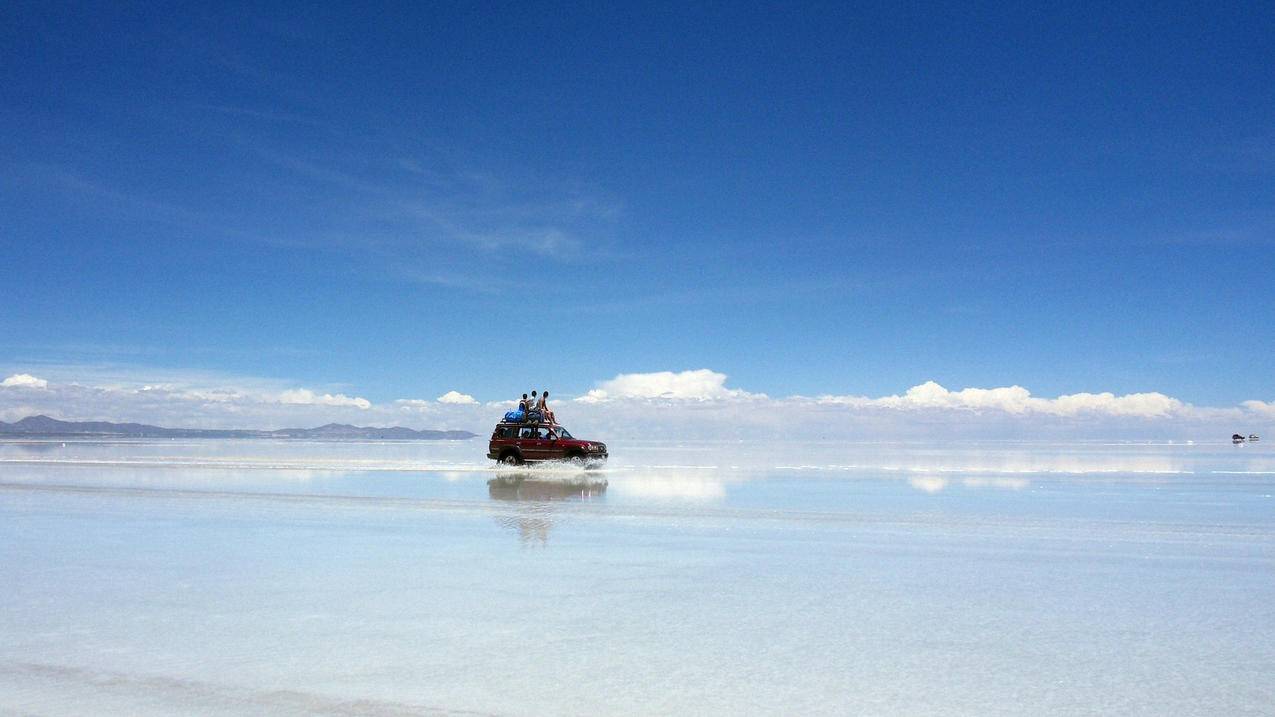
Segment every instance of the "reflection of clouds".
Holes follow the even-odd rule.
[[[701,501],[714,501],[725,497],[725,483],[721,480],[700,476],[681,475],[677,476],[625,476],[617,479],[611,488],[624,495],[646,498],[671,499],[685,499]]]
[[[339,471],[292,469],[262,469],[250,471],[227,470],[223,468],[191,467],[180,465],[170,466],[171,470],[161,470],[150,466],[139,467],[134,464],[96,464],[74,463],[62,464],[42,462],[33,464],[18,464],[4,467],[3,480],[22,484],[133,487],[145,488],[222,490],[277,485],[300,485],[346,475]]]
[[[364,441],[350,442],[258,439],[138,439],[134,440],[75,440],[51,442],[25,441],[21,443],[0,440],[0,464],[43,464],[195,469],[350,471],[404,472],[431,471],[462,473],[490,472],[491,464],[482,453],[483,446],[470,442],[398,441]]]
[[[305,459],[296,460],[223,457],[206,457],[192,458],[173,456],[155,456],[149,457],[112,459],[104,458],[0,458],[0,464],[142,468],[178,469],[228,469],[241,470],[317,472],[444,472],[449,475],[484,473],[490,472],[490,466],[477,464],[472,465],[408,462]]]
[[[988,488],[1010,490],[1020,490],[1030,486],[1030,481],[1024,478],[991,478],[971,477],[962,480],[962,485],[967,488],[977,489],[984,488]]]
[[[971,442],[859,443],[830,440],[786,442],[778,453],[773,442],[703,442],[693,445],[660,446],[647,443],[624,446],[623,465],[650,471],[672,463],[691,469],[713,466],[737,472],[775,469],[820,472],[867,472],[1005,474],[1173,474],[1198,471],[1203,466],[1214,467],[1218,462],[1235,463],[1238,452],[1231,446],[1168,444]],[[1268,471],[1275,462],[1275,451],[1251,453]]]
[[[909,483],[912,487],[927,493],[933,494],[942,491],[948,484],[948,480],[944,478],[931,476],[909,478]]]
[[[1024,478],[984,477],[969,477],[961,480],[960,485],[968,489],[983,489],[1020,490],[1030,486],[1030,481]],[[934,494],[944,490],[950,483],[949,479],[940,476],[928,475],[910,477],[908,482],[911,487],[929,494]]]
[[[953,474],[968,473],[991,474],[1042,474],[1145,473],[1158,474],[1179,473],[1189,470],[1181,458],[1169,455],[1077,455],[1006,453],[975,453],[964,455],[946,453],[933,455],[884,456],[875,460],[869,457],[851,464],[837,464],[822,466],[798,466],[802,469],[853,471],[879,470],[892,472]]]

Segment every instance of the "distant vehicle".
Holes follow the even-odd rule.
[[[1256,442],[1260,441],[1260,437],[1256,434],[1250,434],[1247,440],[1250,442]]]
[[[1239,444],[1244,443],[1246,439],[1243,435],[1236,433],[1238,434],[1233,434],[1232,439],[1233,444]]]
[[[569,431],[557,423],[501,421],[495,428],[490,439],[488,457],[505,465],[520,465],[526,463],[559,460],[575,462],[587,467],[594,467],[608,459],[607,447],[604,443],[579,439],[571,435]]]

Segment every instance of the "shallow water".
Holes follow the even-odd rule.
[[[271,714],[1094,714],[1272,714],[1275,692],[1275,450],[1257,445],[800,444],[778,457],[735,443],[612,445],[613,462],[596,473],[553,466],[498,472],[483,459],[483,443],[325,443],[258,441],[7,442],[0,447],[0,713]]]

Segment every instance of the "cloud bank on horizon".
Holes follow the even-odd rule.
[[[652,437],[729,438],[756,434],[858,438],[916,435],[966,437],[1094,436],[1187,437],[1204,431],[1209,437],[1233,424],[1246,430],[1264,429],[1275,417],[1275,401],[1250,400],[1233,407],[1198,407],[1158,392],[1124,394],[1082,392],[1049,398],[1035,396],[1022,386],[951,390],[931,380],[888,396],[832,395],[775,397],[728,386],[726,374],[707,369],[619,374],[583,394],[557,403],[558,416],[576,428]],[[134,421],[179,427],[285,428],[337,421],[354,423],[484,431],[512,401],[496,399],[485,402],[453,389],[432,400],[408,398],[379,403],[356,395],[275,384],[262,379],[200,376],[197,380],[150,383],[115,380],[105,382],[48,380],[26,372],[13,374],[0,381],[0,419],[11,421],[40,412],[68,420]]]
[[[988,389],[972,387],[953,392],[932,380],[909,388],[904,394],[874,398],[856,395],[821,395],[814,399],[819,404],[841,406],[853,409],[878,408],[905,410],[997,411],[1012,415],[1041,414],[1059,416],[1077,416],[1085,414],[1155,418],[1169,417],[1186,409],[1188,404],[1159,392],[1139,393],[1117,396],[1110,392],[1069,394],[1050,399],[1032,396],[1029,390],[1018,385]],[[589,403],[601,403],[612,400],[633,398],[702,401],[739,399],[748,400],[769,400],[768,395],[725,387],[727,375],[706,369],[688,371],[621,374],[574,400]],[[800,402],[812,400],[800,395],[781,400]],[[1250,401],[1245,404],[1263,404],[1259,401]]]

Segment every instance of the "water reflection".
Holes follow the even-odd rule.
[[[967,477],[959,481],[960,485],[967,489],[991,489],[1017,491],[1030,487],[1030,481],[1019,477],[1006,478],[996,477]],[[939,493],[947,488],[952,482],[949,478],[930,475],[921,475],[908,478],[908,484],[914,489],[931,494]]]
[[[602,499],[606,494],[607,480],[598,478],[549,478],[533,473],[506,473],[488,481],[489,496],[494,500],[514,502],[512,512],[499,516],[497,522],[517,533],[520,541],[524,546],[544,546],[555,523],[553,503],[569,501],[589,501]]]
[[[954,449],[947,452],[883,452],[875,455],[868,452],[851,462],[834,462],[826,464],[806,464],[783,467],[798,470],[818,470],[856,472],[880,470],[890,472],[944,474],[1069,474],[1074,475],[1116,473],[1151,474],[1170,474],[1190,472],[1194,466],[1190,456],[1163,454],[1139,455],[1109,454],[1034,454],[1018,451],[983,451]]]
[[[679,468],[673,471],[656,473],[641,471],[625,475],[617,479],[615,489],[619,495],[636,497],[646,500],[666,500],[708,502],[722,501],[726,496],[726,479],[716,470]],[[746,476],[735,473],[729,478],[736,481],[745,480]]]
[[[0,441],[0,451],[7,455],[14,454],[40,456],[66,449],[66,444],[58,442],[38,441],[27,442],[23,441]]]
[[[548,478],[532,473],[507,473],[488,481],[489,493],[490,497],[497,500],[518,501],[543,501],[588,500],[605,496],[607,485],[606,479],[568,479]]]

